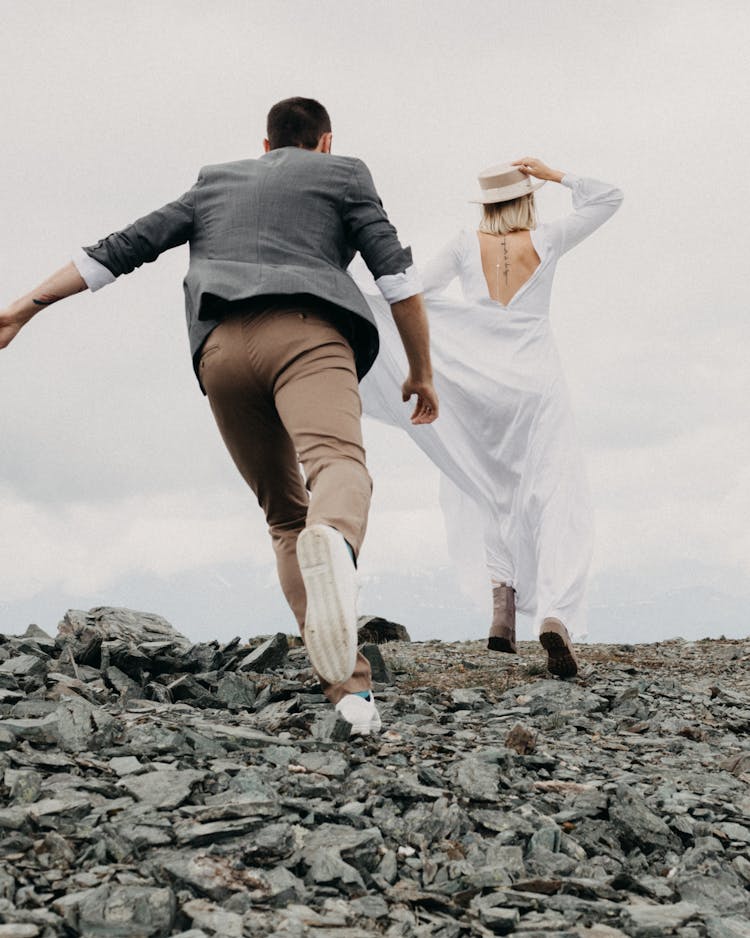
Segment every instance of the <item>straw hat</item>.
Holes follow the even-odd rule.
[[[478,178],[481,191],[480,196],[469,201],[476,203],[483,204],[505,202],[533,192],[544,185],[545,180],[534,181],[517,167],[509,163],[502,163],[491,166],[480,172]]]

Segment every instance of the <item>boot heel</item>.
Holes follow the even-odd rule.
[[[494,636],[490,636],[488,640],[487,646],[489,650],[506,653],[515,654],[517,653],[516,647],[509,638]]]
[[[512,587],[505,584],[493,587],[493,619],[488,640],[488,649],[500,652],[513,654],[517,653],[515,638],[515,592]]]

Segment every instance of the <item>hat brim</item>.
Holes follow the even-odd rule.
[[[531,193],[535,191],[545,184],[546,180],[542,180],[530,185],[525,182],[523,182],[497,189],[482,190],[478,198],[469,199],[469,203],[480,204],[488,204],[505,202]]]

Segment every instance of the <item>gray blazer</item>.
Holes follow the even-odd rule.
[[[367,166],[359,159],[284,147],[255,158],[202,168],[194,186],[183,196],[83,250],[116,277],[158,257],[165,250],[190,241],[190,265],[184,281],[186,313],[191,352],[197,374],[198,354],[207,336],[220,321],[226,303],[271,295],[305,294],[323,300],[351,313],[351,336],[359,378],[369,370],[378,352],[378,334],[369,306],[346,270],[358,250],[375,278],[404,273],[412,265],[411,250],[402,246],[383,208]]]

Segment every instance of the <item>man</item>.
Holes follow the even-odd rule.
[[[377,355],[378,337],[370,309],[345,269],[359,250],[391,308],[410,363],[402,400],[417,396],[412,422],[431,423],[439,408],[432,382],[427,321],[409,248],[403,248],[384,211],[366,166],[358,159],[331,155],[331,122],[324,107],[312,99],[290,97],[269,111],[263,157],[202,168],[195,185],[183,196],[91,246],[79,250],[68,265],[0,314],[0,348],[4,348],[37,311],[85,288],[96,290],[177,245],[190,242],[190,266],[184,282],[188,331],[195,370],[231,456],[265,512],[276,555],[280,581],[326,695],[352,725],[354,733],[368,734],[381,726],[372,695],[369,663],[357,650],[355,564],[365,532],[371,489],[362,445],[358,383]]]

